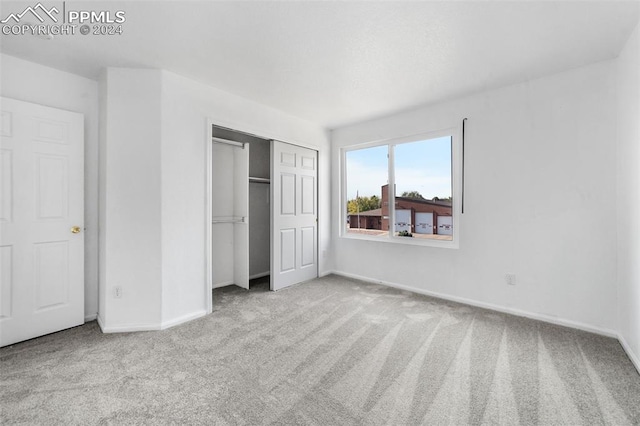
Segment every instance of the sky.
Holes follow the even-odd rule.
[[[395,145],[395,163],[396,185],[398,195],[405,191],[418,191],[425,199],[430,199],[436,196],[441,197],[451,197],[451,138],[447,136],[438,138]],[[355,199],[357,191],[362,196],[381,195],[381,186],[388,183],[388,163],[387,159],[388,145],[350,151],[346,152],[347,199]]]

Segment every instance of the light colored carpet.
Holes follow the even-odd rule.
[[[103,335],[95,322],[0,350],[2,424],[231,424],[402,425],[425,424],[588,424],[640,424],[640,377],[616,340],[613,339],[330,275],[274,294],[261,284],[247,291],[232,287],[214,291],[214,314],[166,331]]]

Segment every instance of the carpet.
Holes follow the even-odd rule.
[[[0,349],[1,424],[92,424],[321,425],[380,425],[457,424],[551,425],[640,424],[640,377],[617,341],[611,338],[331,275],[277,292],[269,292],[266,283],[255,283],[249,292],[232,286],[213,291],[213,314],[165,331],[115,334],[102,334],[96,322]]]

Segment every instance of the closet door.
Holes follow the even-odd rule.
[[[249,144],[217,142],[213,141],[212,153],[212,272],[213,288],[232,284],[248,289],[249,284],[248,186]]]
[[[272,140],[272,225],[271,290],[277,290],[317,277],[318,272],[317,259],[317,151]]]
[[[234,199],[234,211],[236,216],[245,220],[234,222],[234,275],[235,285],[249,290],[249,180],[249,144],[244,144],[243,148],[234,149],[234,177],[233,181]]]

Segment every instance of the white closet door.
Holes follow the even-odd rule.
[[[83,115],[1,97],[1,112],[0,189],[0,347],[82,324],[84,320],[84,249],[83,154],[84,148]]]
[[[234,223],[234,275],[235,285],[249,290],[249,180],[249,144],[244,144],[244,148],[236,148],[234,151],[234,172],[233,180],[234,202],[234,213],[236,217],[244,218],[245,219]]]
[[[277,290],[317,277],[318,272],[317,257],[317,151],[277,141],[272,141],[272,241],[271,290]]]
[[[214,288],[234,284],[245,289],[249,289],[248,202],[248,185],[249,149],[248,144],[238,145],[214,142],[212,149],[212,214],[213,218],[212,229],[212,279]]]

